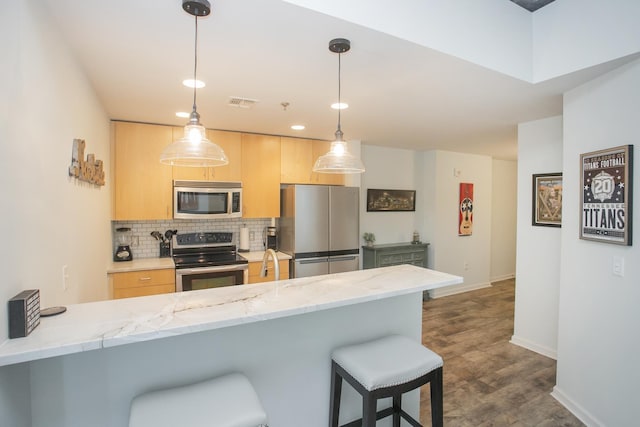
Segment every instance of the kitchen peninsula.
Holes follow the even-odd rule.
[[[274,426],[325,426],[328,418],[330,353],[334,347],[394,333],[404,334],[418,340],[421,336],[422,292],[463,282],[460,277],[409,265],[382,268],[249,285],[73,305],[63,315],[43,319],[41,324],[29,337],[5,341],[0,347],[0,369],[11,369],[14,364],[27,363],[30,377],[20,383],[0,385],[0,396],[16,391],[30,397],[31,426],[126,426],[131,398],[142,392],[190,383],[237,370],[245,373],[252,381]],[[358,409],[357,397],[345,390],[345,417],[355,417]],[[417,410],[417,395],[407,400],[410,410]]]

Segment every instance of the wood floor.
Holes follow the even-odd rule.
[[[549,395],[555,383],[556,364],[554,360],[509,343],[513,333],[514,279],[494,283],[492,287],[427,301],[423,305],[423,344],[442,356],[444,360],[444,424],[448,427],[525,426],[584,426],[581,422]],[[430,414],[429,385],[421,392],[421,422],[426,426],[430,425]]]

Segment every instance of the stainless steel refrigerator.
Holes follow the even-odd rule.
[[[306,277],[324,274],[358,270],[359,266],[359,188],[351,187],[316,185],[282,185],[281,190],[281,216],[279,220],[279,250],[292,256],[291,277]]]

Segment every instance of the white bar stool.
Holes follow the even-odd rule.
[[[202,427],[206,426],[227,427],[267,427],[267,417],[256,393],[248,379],[244,375],[237,373],[228,375],[185,386],[150,392],[135,397],[132,401],[129,422],[129,427]]]
[[[402,394],[415,389],[430,382],[431,400],[432,426],[443,427],[443,379],[442,372],[443,360],[439,355],[418,343],[406,337],[398,335],[392,335],[368,342],[334,349],[332,356],[330,408],[330,427],[338,427],[342,380],[344,379],[363,396],[363,417],[344,425],[343,427],[352,426],[374,427],[377,420],[393,415],[393,427],[399,427],[401,417],[415,427],[421,427],[420,423],[402,409],[401,404]],[[377,412],[377,399],[393,397],[393,406]]]

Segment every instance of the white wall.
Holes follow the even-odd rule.
[[[555,359],[557,351],[558,305],[560,282],[560,247],[561,229],[553,227],[532,226],[532,174],[562,172],[562,116],[540,120],[521,124],[518,128],[518,185],[517,208],[519,213],[517,221],[517,247],[514,331],[511,342]]]
[[[425,210],[430,222],[425,234],[432,246],[430,254],[432,261],[431,268],[464,277],[464,284],[430,292],[432,296],[437,297],[456,292],[490,286],[492,201],[492,161],[491,157],[442,151],[425,154],[424,184],[431,195],[425,202],[428,206]],[[459,186],[461,182],[474,183],[473,232],[472,236],[458,236]],[[459,171],[459,176],[454,176],[454,169]]]
[[[367,189],[390,189],[415,190],[416,186],[414,178],[415,170],[414,160],[415,152],[411,150],[405,150],[367,145],[362,146],[362,159],[367,171],[362,175],[360,201],[361,205],[360,228],[362,232],[373,232],[376,237],[376,244],[410,242],[416,226],[415,222],[416,212],[366,212],[366,205]],[[418,201],[424,196],[418,191],[416,195]]]
[[[640,16],[640,2],[633,0],[563,0],[554,2],[532,14],[533,22],[533,82],[539,82],[626,56],[640,51],[640,27],[638,23]]]
[[[285,0],[291,3],[314,10],[422,45],[522,80],[537,83],[640,52],[640,28],[637,24],[640,14],[640,2],[633,0],[564,0],[554,2],[532,13],[510,2],[502,0],[404,0],[401,7],[392,0],[371,1],[363,0],[345,2],[340,0]]]
[[[514,161],[508,161],[494,159],[492,166],[492,209],[491,238],[491,257],[490,278],[492,282],[515,277],[516,259],[516,229],[517,207],[517,175],[518,163]]]
[[[465,283],[431,292],[431,296],[436,297],[488,286],[492,280],[491,271],[493,265],[502,277],[513,277],[515,270],[514,254],[515,250],[515,162],[498,161],[495,173],[491,157],[442,151],[417,152],[392,148],[362,145],[362,158],[367,170],[362,176],[360,232],[375,232],[377,244],[401,242],[410,242],[414,231],[419,231],[422,241],[430,243],[428,251],[428,267],[464,277]],[[366,192],[367,188],[400,189],[416,189],[416,212],[366,212]],[[474,227],[472,236],[458,237],[459,187],[460,182],[474,182]],[[493,225],[493,208],[500,210],[498,216],[502,225],[494,232]],[[493,200],[495,187],[501,193]],[[460,171],[459,177],[454,176],[454,168]],[[465,271],[465,261],[469,267]]]
[[[640,370],[638,366],[640,314],[638,303],[640,299],[640,244],[636,229],[634,245],[629,247],[582,240],[578,239],[580,211],[580,185],[579,156],[583,153],[628,144],[635,144],[636,152],[634,158],[636,170],[640,160],[638,138],[640,134],[640,61],[637,60],[569,92],[564,96],[564,131],[563,154],[564,183],[563,224],[562,228],[558,347],[557,382],[553,395],[582,418],[588,425],[625,426],[637,425],[639,416],[638,407],[640,400]],[[612,259],[617,256],[625,259],[625,276],[620,277],[612,275]],[[635,200],[639,201],[640,174],[636,173],[633,182]],[[632,220],[637,227],[640,222],[640,210],[634,209]]]
[[[107,298],[106,267],[111,255],[109,245],[103,244],[110,241],[110,188],[78,182],[68,176],[73,138],[86,139],[87,153],[95,153],[97,159],[103,160],[105,170],[109,172],[109,122],[90,85],[43,9],[41,2],[31,1],[2,2],[0,36],[8,42],[2,44],[3,65],[2,69],[0,107],[2,119],[0,153],[2,159],[1,178],[4,183],[3,198],[3,253],[0,257],[0,266],[3,274],[0,298],[2,304],[22,290],[37,288],[41,290],[41,306],[45,307]],[[7,315],[4,307],[0,314],[0,343],[8,337]],[[62,265],[68,265],[69,289],[63,292]]]
[[[397,1],[389,0],[376,1],[364,0],[285,0],[291,3],[370,28],[480,65],[523,80],[530,81],[532,76],[532,24],[531,13],[513,3],[502,0],[485,0],[481,2],[474,0],[404,0],[399,8]]]

